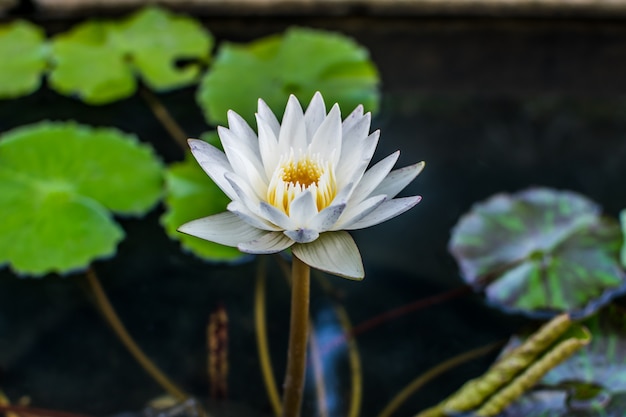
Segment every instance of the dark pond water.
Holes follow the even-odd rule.
[[[626,31],[614,22],[467,21],[422,19],[373,22],[367,19],[313,19],[297,23],[343,30],[369,47],[382,73],[384,102],[372,125],[383,132],[375,160],[401,148],[400,166],[426,159],[428,167],[406,192],[425,197],[414,210],[385,224],[354,233],[366,263],[366,279],[359,283],[328,277],[335,291],[330,298],[315,283],[311,315],[330,332],[335,328],[330,299],[341,302],[355,325],[386,311],[463,285],[455,264],[446,249],[450,229],[471,204],[499,191],[514,191],[536,185],[579,191],[600,203],[613,216],[626,206],[626,107],[624,73]],[[127,235],[115,259],[96,262],[95,268],[116,309],[137,341],[174,381],[199,398],[207,397],[205,330],[209,313],[223,303],[230,318],[230,401],[237,405],[238,415],[271,415],[264,389],[255,344],[253,309],[255,262],[232,267],[206,264],[184,253],[162,233],[158,220],[163,208],[158,207],[144,219],[121,219]],[[133,361],[92,306],[82,276],[19,279],[5,269],[0,272],[0,385],[12,399],[28,394],[36,406],[100,415],[141,410],[147,401],[162,392]],[[399,390],[432,366],[459,353],[503,338],[516,330],[525,320],[500,313],[487,305],[479,295],[471,295],[404,315],[357,335],[362,364],[364,401],[361,416],[376,416]],[[29,97],[0,103],[0,131],[43,119],[76,121],[103,126],[116,126],[151,143],[168,163],[183,156],[139,97],[94,109],[44,89]],[[270,260],[267,288],[268,330],[277,379],[282,380],[288,318],[288,290],[275,263]],[[494,355],[469,363],[424,388],[401,408],[398,415],[409,415],[440,400],[467,379],[482,373]],[[218,37],[243,41],[283,28],[288,20],[208,20]],[[192,88],[160,96],[191,137],[207,129],[195,105]],[[344,415],[349,381],[345,358],[340,357],[335,371],[339,380],[337,417]],[[304,415],[313,415],[314,397],[308,396]]]

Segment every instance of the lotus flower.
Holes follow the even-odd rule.
[[[289,98],[281,125],[265,102],[259,100],[257,118],[258,136],[239,115],[231,111],[227,114],[229,128],[219,127],[218,132],[225,152],[201,140],[189,139],[192,153],[203,169],[231,200],[225,212],[188,222],[179,228],[181,232],[224,245],[236,247],[243,252],[254,254],[276,253],[291,247],[292,254],[310,266],[333,274],[352,279],[362,279],[364,275],[361,257],[354,241],[347,231],[373,226],[399,215],[417,204],[422,197],[416,196],[395,198],[424,168],[423,162],[392,171],[400,152],[394,153],[367,169],[379,140],[379,130],[370,134],[370,115],[360,105],[342,122],[339,106],[335,104],[328,114],[321,94],[316,92],[305,113],[294,95]]]

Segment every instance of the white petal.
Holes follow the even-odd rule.
[[[344,182],[349,182],[358,183],[370,162],[379,141],[380,131],[376,130],[357,146],[351,149],[343,146],[340,161],[337,167],[336,177],[340,188]]]
[[[267,220],[258,213],[251,210],[239,201],[233,201],[228,204],[227,209],[245,222],[256,228],[269,231],[281,231],[281,228],[273,224]]]
[[[385,194],[390,198],[394,197],[419,175],[425,166],[425,162],[421,162],[391,172],[376,188],[371,194]]]
[[[303,228],[295,230],[284,231],[284,234],[297,243],[307,243],[311,242],[315,240],[319,237],[319,233],[315,230]]]
[[[421,200],[421,196],[412,196],[414,197],[409,197],[393,199],[385,202],[367,216],[355,223],[354,223],[348,227],[344,226],[343,228],[347,230],[354,230],[369,227],[384,222],[405,212],[417,204]]]
[[[291,95],[288,101],[283,118],[278,139],[278,143],[279,151],[281,155],[290,153],[289,152],[291,148],[297,152],[299,150],[305,151],[307,147],[307,138],[303,112],[299,102],[295,96]]]
[[[258,99],[258,106],[257,115],[261,117],[267,124],[270,129],[277,138],[280,131],[280,124],[272,111],[266,103],[262,99]]]
[[[331,230],[341,216],[344,211],[346,207],[346,202],[331,205],[325,208],[316,215],[309,223],[309,227],[320,232]]]
[[[311,191],[307,189],[299,195],[290,203],[289,216],[297,227],[299,228],[307,226],[309,222],[318,212],[315,199]]]
[[[297,244],[293,246],[292,253],[306,264],[317,269],[346,278],[360,280],[364,277],[364,270],[359,250],[351,236],[345,231],[329,232],[323,234],[316,240],[310,243],[304,244]]]
[[[375,210],[388,199],[386,195],[378,195],[367,199],[355,205],[349,205],[339,220],[331,229],[332,230],[350,229],[350,226],[358,222],[359,222]]]
[[[229,183],[236,194],[236,198],[233,198],[234,201],[238,200],[254,211],[252,207],[257,207],[261,199],[256,191],[250,187],[250,186],[247,182],[237,175],[233,173],[225,173],[225,178]]]
[[[259,149],[266,176],[269,180],[271,178],[278,163],[280,156],[278,149],[278,143],[277,134],[275,134],[270,126],[261,116],[257,114],[257,123],[259,134],[258,138],[259,140]]]
[[[345,119],[342,125],[343,133],[344,135],[354,128],[358,123],[362,122],[364,109],[362,105],[358,105]],[[364,136],[366,136],[368,132],[366,131]],[[368,127],[369,130],[369,124]]]
[[[258,154],[258,141],[257,136],[254,131],[240,115],[230,109],[227,114],[229,128],[240,140],[248,148],[252,150],[256,149]]]
[[[291,230],[296,228],[296,226],[292,220],[284,213],[275,207],[271,205],[266,202],[261,202],[259,206],[260,211],[264,217],[274,224],[278,226],[284,230]]]
[[[342,132],[344,148],[351,149],[355,146],[357,146],[370,134],[369,131],[371,123],[371,113],[366,113],[365,115],[355,116],[355,111],[345,119],[342,125]]]
[[[365,172],[359,183],[357,185],[351,197],[350,204],[357,204],[371,195],[373,190],[380,184],[389,173],[397,161],[399,156],[399,151],[397,151],[377,163]],[[393,197],[389,197],[390,200]]]
[[[236,194],[225,177],[225,173],[232,172],[232,168],[224,153],[218,149],[204,141],[195,139],[189,139],[188,143],[194,157],[205,172],[231,200],[236,198]]]
[[[237,246],[239,250],[246,253],[259,254],[265,254],[276,253],[288,248],[294,244],[295,242],[280,232],[270,232],[258,238],[247,242],[242,243]]]
[[[258,150],[258,144],[256,149],[251,149],[246,146],[241,138],[228,129],[219,126],[218,131],[224,150],[234,172],[241,177],[247,178],[251,186],[255,189],[260,189],[267,186],[266,174]]]
[[[307,133],[307,138],[310,140],[318,129],[321,124],[324,120],[326,116],[326,110],[324,101],[321,94],[318,92],[316,92],[313,97],[304,115],[305,124]]]
[[[332,158],[331,161],[334,168],[338,162],[342,148],[341,116],[339,106],[335,104],[314,135],[310,146],[310,150],[312,154],[326,155],[327,160],[328,159]]]
[[[225,212],[207,217],[194,220],[184,224],[178,228],[180,232],[206,240],[218,243],[223,245],[235,247],[241,243],[253,240],[258,239],[267,233],[267,232],[251,226],[232,213],[228,212]]]

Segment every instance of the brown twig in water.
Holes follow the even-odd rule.
[[[173,118],[167,109],[150,90],[142,86],[139,90],[140,94],[154,115],[168,133],[174,140],[184,151],[188,150],[187,142],[188,136],[180,126],[177,121]]]

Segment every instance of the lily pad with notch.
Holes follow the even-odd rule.
[[[198,80],[203,66],[209,59],[213,42],[212,36],[194,19],[176,15],[158,7],[147,7],[120,21],[93,20],[82,23],[67,32],[59,34],[52,39],[53,65],[49,80],[51,87],[62,94],[74,95],[90,104],[104,104],[133,95],[137,87],[136,74],[153,90],[164,91],[192,84]],[[188,61],[186,66],[177,66],[179,60]]]
[[[95,128],[69,123],[43,122],[9,131],[0,137],[0,252],[0,264],[9,264],[18,274],[39,275],[50,273],[64,273],[86,268],[93,260],[111,256],[115,253],[117,244],[124,236],[124,230],[113,220],[113,213],[138,216],[146,213],[160,199],[162,187],[162,165],[150,147],[141,143],[133,136],[108,128]]]
[[[309,29],[292,28],[283,35],[270,36],[245,45],[226,43],[222,44],[210,69],[203,78],[198,92],[197,99],[204,112],[206,120],[212,124],[223,124],[227,122],[227,110],[233,110],[243,117],[249,124],[253,124],[258,98],[263,98],[275,114],[281,115],[289,95],[293,94],[302,102],[308,102],[316,91],[320,91],[329,105],[339,103],[342,108],[354,109],[358,104],[363,104],[365,110],[374,112],[378,109],[379,93],[378,89],[379,79],[377,69],[369,57],[368,50],[341,34]]]
[[[184,249],[205,260],[213,262],[237,262],[251,257],[234,248],[229,247],[178,232],[178,227],[189,221],[225,211],[230,200],[212,180],[207,176],[194,158],[189,153],[184,161],[170,165],[165,173],[166,185],[166,194],[165,199],[166,211],[161,218],[161,222],[170,238],[179,240]],[[203,135],[208,138],[215,135]]]
[[[548,317],[567,310],[573,317],[589,315],[626,289],[626,276],[620,265],[619,254],[623,239],[616,220],[601,217],[599,206],[579,193],[542,188],[533,188],[513,194],[498,194],[474,206],[470,212],[464,215],[453,229],[449,249],[459,264],[463,278],[477,290],[484,290],[488,300],[499,307],[533,316]]]

